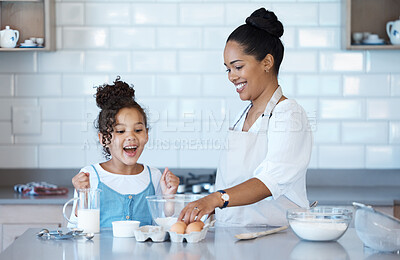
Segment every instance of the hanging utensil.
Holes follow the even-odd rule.
[[[312,208],[316,207],[318,203],[318,201],[315,201],[311,203],[309,207]]]

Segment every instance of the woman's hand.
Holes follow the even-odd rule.
[[[72,178],[72,183],[75,189],[83,189],[90,188],[89,175],[89,173],[87,172],[80,172]]]
[[[196,220],[200,220],[204,215],[208,215],[212,213],[215,209],[217,207],[219,207],[223,205],[223,200],[222,202],[221,196],[219,192],[216,192],[211,194],[196,201],[191,202],[183,209],[182,210],[178,218],[179,221],[183,221],[187,224],[188,224],[195,221]]]
[[[162,194],[166,195],[167,194],[176,194],[179,184],[179,178],[172,173],[168,168],[165,168],[165,169],[161,177],[160,183],[162,192]]]

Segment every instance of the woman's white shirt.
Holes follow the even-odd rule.
[[[289,199],[301,207],[307,207],[308,203],[305,185],[305,177],[308,165],[310,160],[312,147],[312,135],[311,130],[306,113],[302,107],[294,100],[290,99],[286,99],[278,103],[272,113],[270,120],[267,134],[268,138],[268,151],[266,157],[254,172],[254,177],[262,181],[271,192],[274,199],[278,199],[281,195],[285,195]],[[247,113],[251,106],[248,106],[237,118],[234,131],[242,131],[244,123]],[[260,130],[262,119],[261,115],[254,123],[248,131],[256,133]]]

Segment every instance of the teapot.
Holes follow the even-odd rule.
[[[390,41],[393,45],[400,45],[400,18],[399,20],[393,21],[388,22],[386,26],[387,33],[389,37]]]
[[[19,31],[10,29],[10,26],[6,26],[6,28],[5,29],[0,31],[0,47],[5,48],[14,48],[16,45],[18,41],[19,37]]]

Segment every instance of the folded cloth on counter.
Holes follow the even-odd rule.
[[[31,183],[23,184],[18,184],[14,186],[14,191],[23,195],[36,195],[34,196],[41,195],[64,195],[68,193],[68,188],[60,187],[56,186],[58,185],[51,184],[44,182],[29,182]]]

